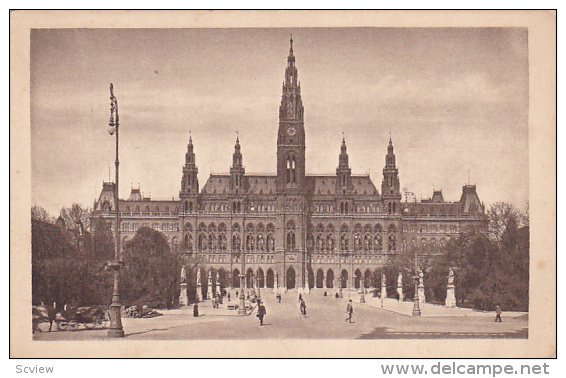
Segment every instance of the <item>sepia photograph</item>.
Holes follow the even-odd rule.
[[[11,155],[24,153],[29,176],[20,208],[26,238],[13,240],[11,252],[26,269],[10,271],[23,286],[11,285],[20,300],[17,337],[35,349],[58,345],[94,345],[90,357],[103,357],[106,346],[127,349],[138,341],[146,343],[145,356],[160,356],[169,341],[226,343],[240,341],[257,348],[296,341],[299,355],[315,343],[353,346],[361,358],[374,355],[363,343],[398,343],[389,356],[405,356],[402,345],[413,348],[412,357],[424,357],[416,347],[439,340],[466,348],[473,358],[486,355],[486,346],[517,345],[510,353],[519,357],[537,354],[530,343],[542,335],[556,334],[554,313],[542,326],[531,315],[541,311],[541,299],[555,309],[555,201],[541,205],[550,210],[531,227],[531,214],[540,214],[540,187],[532,187],[533,177],[555,198],[554,161],[541,152],[544,169],[535,163],[534,133],[554,143],[554,123],[534,125],[532,59],[534,39],[528,25],[418,25],[378,23],[388,12],[375,14],[375,25],[282,24],[272,21],[273,13],[251,13],[260,23],[219,26],[220,16],[234,16],[235,11],[199,15],[215,23],[183,26],[184,17],[198,21],[199,12],[173,12],[181,21],[156,27],[146,21],[152,12],[132,14],[127,25],[87,25],[98,12],[77,12],[78,20],[64,27],[44,26],[27,28],[28,90],[29,115],[24,147],[12,138]],[[555,342],[545,337],[538,353],[555,354]],[[237,353],[209,350],[205,356],[248,356],[248,348]],[[467,352],[450,348],[435,355],[451,357]],[[546,240],[545,248],[530,249],[535,236]],[[270,357],[294,356],[293,352],[275,348]],[[303,356],[333,356],[310,348]],[[308,17],[308,12],[288,12],[287,16]],[[44,21],[51,12],[31,13]],[[490,357],[505,356],[497,346]],[[555,103],[537,104],[550,111]],[[554,144],[545,144],[555,159]]]

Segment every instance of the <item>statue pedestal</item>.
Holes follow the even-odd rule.
[[[310,294],[310,289],[308,285],[306,287],[305,285],[304,292],[304,293],[309,294]]]
[[[456,306],[455,290],[455,286],[453,285],[448,285],[447,288],[447,293],[446,297],[445,306],[448,308],[455,308]]]
[[[273,293],[277,294],[279,291],[278,286],[276,285],[274,285],[273,289]]]
[[[360,297],[360,303],[366,303],[365,298],[364,291],[362,291]]]
[[[382,286],[381,289],[381,298],[386,299],[387,297],[387,290],[386,286]]]
[[[179,299],[179,306],[187,306],[188,304],[187,283],[181,283],[181,289]]]
[[[197,284],[196,289],[195,298],[195,302],[197,302],[197,303],[202,301],[202,292],[201,285],[199,284]]]
[[[425,293],[424,286],[425,285],[419,285],[418,288],[418,293],[419,303],[426,303]]]
[[[403,302],[404,300],[403,288],[402,286],[398,286],[397,288],[397,292],[399,296],[399,301]]]

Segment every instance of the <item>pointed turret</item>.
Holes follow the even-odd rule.
[[[383,205],[389,214],[397,214],[400,210],[400,203],[401,197],[398,173],[392,140],[390,135],[387,151],[387,154],[385,158],[385,165],[383,172],[382,188],[381,189],[382,193]]]
[[[349,194],[353,188],[351,180],[351,169],[349,166],[349,158],[347,152],[347,148],[344,136],[343,136],[339,158],[339,164],[336,170],[337,179],[336,182],[336,193],[344,195]]]
[[[198,168],[196,164],[194,149],[192,138],[190,134],[187,147],[187,151],[185,155],[185,164],[183,168],[183,176],[181,185],[181,189],[179,195],[182,200],[189,198],[196,200],[196,196],[198,196],[199,189],[198,176]],[[192,212],[193,206],[192,201],[191,203],[187,202],[186,209]]]
[[[243,165],[243,158],[240,145],[239,136],[237,136],[233,156],[233,162],[230,171],[231,178],[230,183],[230,189],[233,194],[238,194],[242,193],[243,185],[243,180],[245,172],[245,169]]]

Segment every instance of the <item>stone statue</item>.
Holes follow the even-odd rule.
[[[449,269],[448,281],[448,285],[453,285],[454,283],[454,272],[452,268]]]
[[[186,283],[186,269],[184,265],[183,264],[181,271],[181,283]]]
[[[403,285],[403,277],[401,272],[399,272],[397,283],[398,287],[402,287]]]
[[[197,271],[197,278],[196,283],[197,285],[201,285],[201,272],[199,268]]]
[[[419,280],[419,286],[424,286],[424,282],[423,280],[424,274],[422,270],[423,269],[419,269],[419,274],[418,272]]]

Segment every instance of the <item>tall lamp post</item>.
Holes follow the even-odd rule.
[[[124,337],[124,332],[121,319],[121,308],[119,292],[120,273],[123,263],[123,258],[120,247],[120,229],[119,192],[119,123],[118,102],[113,93],[113,86],[111,82],[110,87],[111,110],[108,133],[116,136],[115,149],[115,180],[114,195],[115,217],[115,242],[114,261],[109,262],[108,266],[113,270],[114,274],[112,301],[109,312],[110,318],[110,324],[108,332],[108,337]]]
[[[420,308],[418,290],[419,277],[418,272],[418,260],[417,251],[415,247],[414,260],[414,273],[415,271],[414,278],[415,282],[414,295],[414,304],[412,314],[412,316],[421,316],[421,312]]]
[[[243,249],[240,242],[240,252],[241,262],[240,285],[240,291],[239,300],[238,315],[245,315],[247,314],[245,306],[245,297],[244,290],[246,287],[245,276],[246,278],[245,269],[245,245]]]
[[[417,250],[415,247],[414,252],[414,277],[415,282],[414,295],[414,304],[412,312],[412,316],[421,316],[421,312],[420,308],[418,290],[419,279],[418,270],[418,261]],[[408,215],[409,210],[407,202],[408,202],[408,197],[412,197],[416,205],[417,200],[416,196],[413,192],[406,191],[404,195],[405,195],[405,207],[404,212]]]

